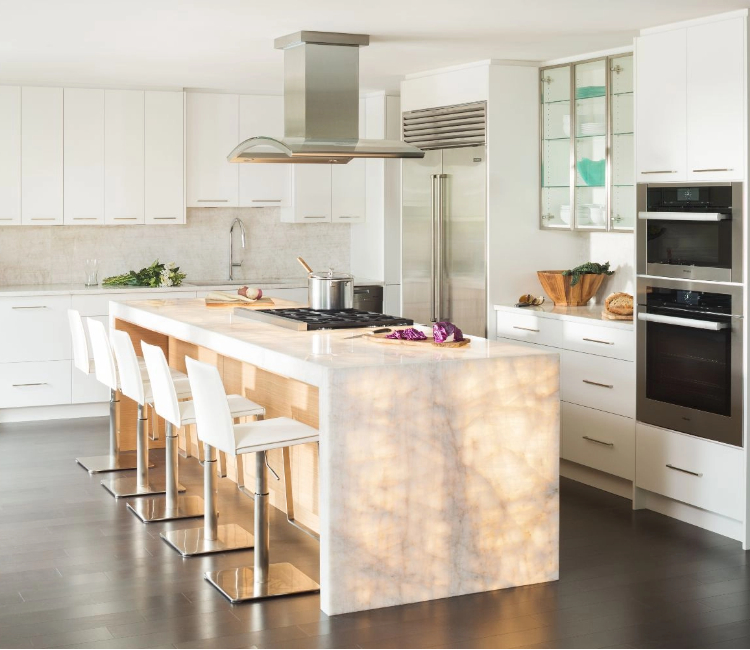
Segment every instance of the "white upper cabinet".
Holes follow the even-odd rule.
[[[105,90],[105,222],[109,224],[121,225],[144,224],[144,91],[120,90]]]
[[[104,90],[90,89],[64,89],[64,224],[69,225],[91,225],[104,223],[104,154],[105,94]]]
[[[687,28],[687,180],[705,181],[742,180],[745,170],[745,137],[747,122],[745,114],[746,73],[745,58],[745,17],[701,24]]]
[[[145,91],[145,224],[185,224],[184,184],[184,94],[180,92]]]
[[[227,155],[239,144],[239,96],[232,94],[187,93],[187,207],[225,207],[238,205],[239,185],[239,164],[227,162]]]
[[[366,159],[354,159],[344,165],[331,165],[332,182],[331,187],[332,201],[332,221],[346,223],[362,223],[365,219],[366,197]]]
[[[24,87],[22,91],[21,106],[22,121],[21,125],[22,223],[29,225],[54,225],[63,223],[63,88]]]
[[[21,88],[16,86],[0,86],[0,225],[17,225],[21,223]]]
[[[239,205],[243,207],[289,207],[291,203],[291,166],[283,164],[239,164]],[[284,134],[284,113],[283,96],[264,96],[244,95],[239,97],[239,134],[238,143],[255,136],[268,136],[281,139]]]
[[[687,105],[686,82],[686,29],[675,30],[648,34],[636,39],[636,161],[637,178],[638,182],[677,181],[686,179],[687,161]]]
[[[306,223],[331,222],[332,211],[331,190],[332,164],[299,164],[290,166],[292,171],[292,206],[281,209],[281,222]]]

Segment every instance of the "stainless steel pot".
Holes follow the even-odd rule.
[[[312,309],[348,309],[353,308],[353,276],[345,273],[338,273],[332,270],[322,273],[311,272],[308,276],[308,296],[309,304]]]
[[[301,257],[297,257],[297,261],[303,266],[308,273],[308,299],[309,307],[313,309],[329,310],[334,309],[349,309],[353,308],[354,299],[353,276],[345,273],[336,273],[332,268],[323,273],[313,272],[311,268]]]

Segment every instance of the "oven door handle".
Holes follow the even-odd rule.
[[[729,323],[686,318],[639,312],[638,315],[638,320],[693,328],[717,331],[730,328],[731,324]]]
[[[724,213],[674,212],[656,212],[642,211],[638,213],[638,218],[642,220],[648,220],[652,219],[659,220],[687,221],[708,222],[716,222],[726,220],[731,220],[731,215]]]

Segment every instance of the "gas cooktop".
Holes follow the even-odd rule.
[[[317,310],[309,308],[265,309],[236,308],[233,313],[237,316],[300,331],[311,330],[338,329],[413,325],[413,320],[372,312],[354,309],[328,310]]]

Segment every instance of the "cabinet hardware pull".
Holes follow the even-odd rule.
[[[656,170],[652,171],[645,171],[639,172],[642,174],[670,174],[677,173],[677,171],[675,170]]]
[[[195,202],[209,202],[214,203],[229,202],[229,200],[227,199],[199,199]]]
[[[325,216],[304,216],[305,219],[324,219],[327,217]]]
[[[57,219],[55,218],[45,218],[33,217],[29,220],[34,221],[54,221]]]
[[[152,217],[153,220],[174,220],[178,218],[176,217],[160,217],[156,216],[158,217]]]
[[[342,219],[349,219],[356,218],[353,216],[348,216],[342,215],[337,218]]]
[[[582,438],[588,441],[599,444],[604,446],[613,447],[614,447],[614,443],[608,442],[603,441],[589,437],[584,435]]]
[[[614,342],[612,342],[600,340],[584,337],[581,339],[584,341],[596,343],[600,344],[613,345],[614,345]]]
[[[48,307],[45,305],[41,305],[37,306],[13,306],[12,309],[16,310],[37,309],[45,309]]]
[[[714,172],[723,172],[734,171],[730,168],[708,168],[704,169],[695,169],[691,170],[695,173]]]
[[[534,332],[538,333],[541,330],[537,329],[530,328],[519,326],[513,326],[513,329],[516,329],[525,331]]]
[[[14,384],[11,386],[16,387],[24,387],[43,386],[48,384],[45,382],[39,382],[37,383],[28,383]]]
[[[279,203],[283,200],[279,199],[254,199],[250,202],[257,203],[261,202],[266,203]]]
[[[670,469],[698,477],[702,477],[703,475],[704,474],[688,470],[674,466],[670,464],[666,464],[666,467]]]
[[[0,221],[12,221],[15,219],[13,218],[0,218]]]
[[[612,389],[614,388],[614,386],[584,379],[581,382],[591,385]]]
[[[115,217],[112,219],[117,220],[136,220],[139,218],[137,217]]]
[[[94,220],[94,221],[98,219],[97,217],[92,217],[88,218],[84,217],[72,217],[72,220],[77,221],[89,221]]]

